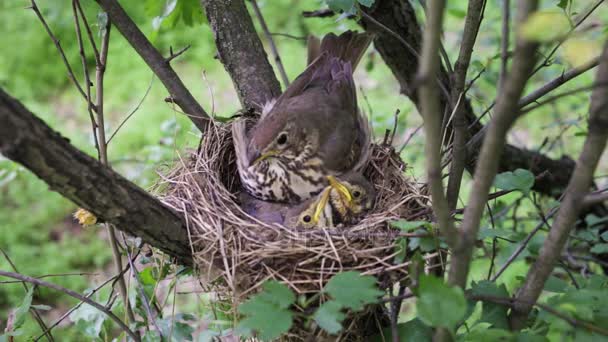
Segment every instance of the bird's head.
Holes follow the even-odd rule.
[[[372,184],[364,176],[359,173],[353,173],[342,176],[339,180],[332,176],[328,177],[332,190],[330,196],[330,200],[332,205],[342,219],[348,221],[348,219],[359,215],[373,208],[375,200],[376,192]]]
[[[318,195],[306,201],[300,205],[295,207],[288,213],[285,221],[288,226],[304,229],[309,229],[319,227],[325,227],[330,225],[331,219],[327,211],[330,197],[331,188],[327,188]]]
[[[250,167],[270,158],[280,158],[287,161],[297,160],[304,161],[318,146],[318,134],[307,124],[303,124],[294,120],[290,120],[291,116],[285,113],[273,112],[263,118],[252,130],[250,134],[250,142],[247,148],[247,156]]]

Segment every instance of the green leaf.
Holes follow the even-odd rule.
[[[345,315],[342,311],[342,305],[335,301],[328,301],[323,304],[318,308],[313,317],[319,326],[326,331],[331,334],[335,334],[342,330],[341,322],[345,319]]]
[[[29,288],[29,289],[21,304],[16,308],[14,315],[13,331],[16,331],[24,324],[26,316],[31,306],[33,296],[34,286]]]
[[[407,254],[407,238],[403,237],[400,237],[395,240],[395,251],[396,255],[395,255],[393,263],[395,264],[399,264],[403,263]]]
[[[264,291],[258,295],[260,299],[277,305],[279,307],[284,309],[289,307],[295,302],[296,298],[293,292],[285,285],[279,282],[275,281],[269,281],[264,284],[263,289]]]
[[[604,232],[599,236],[605,241],[608,241],[608,231],[606,231]]]
[[[512,341],[513,339],[512,333],[506,330],[500,329],[479,329],[469,333],[464,336],[464,341],[468,342],[489,341]]]
[[[560,0],[557,6],[563,10],[566,10],[569,4],[570,2],[571,4],[571,0]]]
[[[592,59],[601,54],[602,50],[602,45],[597,41],[579,38],[571,38],[564,43],[561,52],[565,60],[574,67],[579,67],[589,63]]]
[[[503,329],[508,329],[509,327],[507,317],[508,306],[498,304],[486,301],[482,301],[482,314],[479,322],[486,322],[491,324],[491,327]],[[506,286],[502,283],[499,287],[496,283],[484,280],[479,282],[472,282],[472,293],[475,295],[480,295],[496,297],[508,298],[509,296]]]
[[[106,318],[105,314],[97,309],[89,305],[90,304],[83,303],[79,308],[72,312],[69,316],[72,321],[76,323],[76,327],[85,334],[90,337],[95,338],[99,337],[103,324]]]
[[[390,223],[391,226],[395,228],[399,229],[404,232],[408,232],[418,228],[431,228],[432,226],[433,225],[429,222],[425,221],[414,221],[398,220]]]
[[[523,332],[516,335],[516,342],[546,342],[550,341],[546,337],[526,332]]]
[[[570,22],[566,16],[562,11],[538,11],[531,14],[523,24],[520,33],[528,40],[540,42],[550,42],[558,39],[568,33],[571,27]]]
[[[361,3],[361,5],[369,8],[370,7],[374,4],[375,0],[357,0],[360,5]]]
[[[260,338],[264,340],[271,340],[278,337],[289,330],[293,323],[293,314],[288,308],[296,300],[295,296],[287,286],[275,281],[269,281],[264,284],[262,292],[252,297],[247,301],[239,306],[239,312],[247,317],[240,322],[239,327],[252,330],[258,332]]]
[[[434,327],[444,327],[452,329],[459,323],[466,313],[467,304],[462,289],[458,287],[449,287],[440,279],[432,276],[424,275],[420,277],[419,293],[419,297],[416,305],[419,317],[424,323]]]
[[[517,169],[512,172],[510,171],[504,172],[497,175],[494,181],[494,186],[500,189],[505,190],[518,190],[526,194],[529,192],[534,184],[535,179],[534,174],[527,170],[521,169]]]
[[[423,342],[428,341],[432,341],[433,333],[432,328],[426,325],[417,318],[415,318],[407,322],[397,324],[397,330],[400,341],[419,341]],[[393,339],[392,334],[392,330],[389,326],[382,329],[382,333],[372,337],[372,342],[379,342],[392,341]]]
[[[194,328],[190,325],[179,321],[181,317],[178,314],[173,317],[167,317],[163,319],[157,319],[156,323],[159,327],[164,337],[171,336],[171,342],[192,341],[192,335],[194,332]],[[160,339],[154,339],[154,334],[159,334],[156,332],[152,332],[151,336],[152,340],[150,341],[160,341]]]
[[[379,296],[383,295],[383,292],[377,289],[376,282],[376,278],[372,276],[362,276],[359,272],[349,271],[340,273],[331,278],[327,285],[325,286],[324,291],[330,295],[335,301],[347,308],[350,308],[356,311],[360,310],[367,304],[373,303],[377,302]]]
[[[568,283],[565,281],[561,279],[551,275],[545,283],[544,288],[545,291],[557,293],[564,293],[569,287]]]
[[[590,251],[591,253],[598,254],[608,253],[608,243],[600,243],[593,246]]]
[[[347,12],[351,12],[355,5],[355,0],[326,0],[326,2],[329,8],[333,11],[338,12],[342,11]]]

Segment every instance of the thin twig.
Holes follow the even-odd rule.
[[[143,96],[137,104],[133,109],[120,123],[116,129],[111,135],[108,140],[107,139],[106,145],[110,145],[109,144],[114,137],[120,130],[125,123],[137,112],[147,97],[150,92],[151,89],[155,78],[153,75],[152,77],[149,84],[147,89]]]
[[[39,341],[45,334],[45,333],[50,331],[57,326],[66,318],[73,312],[79,308],[84,302],[81,301],[66,312],[60,317],[52,324],[47,329],[44,333],[38,336],[34,341],[35,342]],[[120,273],[114,276],[109,278],[96,287],[94,289],[87,293],[86,298],[90,298],[102,288],[111,282],[115,280],[119,276],[121,276],[129,270],[128,264]],[[137,253],[134,258],[138,257],[139,253]],[[110,304],[105,307],[111,308]]]
[[[98,138],[96,131],[98,129],[98,125],[95,119],[95,114],[93,108],[94,107],[91,92],[92,83],[90,79],[88,66],[82,38],[80,24],[78,6],[79,5],[78,0],[73,0],[72,5],[76,36],[79,48],[79,53],[82,65],[85,82],[87,105],[87,110],[91,124],[94,141],[94,145],[98,154],[98,158],[101,158],[101,153]],[[83,15],[83,21],[89,32],[90,30]],[[98,61],[100,56],[96,55],[96,61]]]
[[[46,336],[49,342],[53,342],[54,338],[45,323],[37,309],[30,307],[29,310],[39,326],[43,332],[42,336]],[[0,253],[2,253],[4,257],[10,265],[15,273],[19,273],[18,269],[9,256],[4,250],[5,249],[0,248]],[[25,281],[18,281],[22,284],[26,293],[30,291]],[[6,282],[1,282],[4,283]]]
[[[75,76],[71,66],[67,59],[64,51],[59,41],[53,33],[47,23],[39,9],[35,1],[36,0],[31,0],[31,9],[35,12],[57,49],[66,68],[68,72],[68,76],[84,99],[87,100],[87,97],[85,92]]]
[[[285,69],[281,60],[280,55],[268,27],[256,0],[250,0],[255,14],[259,21],[262,29],[270,46],[271,52],[273,56],[280,75],[282,80],[285,87],[289,87],[289,80],[286,73]]]
[[[76,0],[76,5],[81,18],[82,18],[87,34],[90,43],[93,49],[95,59],[96,63],[99,63],[100,57],[100,55],[90,26],[87,20],[84,12],[80,3],[80,0]]]
[[[108,309],[102,305],[76,292],[58,285],[13,272],[9,272],[0,270],[0,276],[3,276],[24,281],[35,285],[50,288],[68,295],[92,306],[107,315],[112,320],[131,338],[136,341],[141,341],[140,337],[136,334],[121,320]]]
[[[95,0],[103,9],[108,15],[108,17],[129,43],[138,53],[163,84],[169,93],[174,102],[185,112],[201,132],[205,132],[209,126],[210,118],[183,83],[179,77],[166,60],[139,29],[128,15],[116,0]]]
[[[173,49],[170,45],[170,53],[169,57],[166,58],[166,61],[169,65],[170,62],[184,53],[192,46],[188,45],[174,53],[173,50]]]

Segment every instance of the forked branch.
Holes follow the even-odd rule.
[[[485,137],[475,171],[472,192],[476,196],[471,196],[465,210],[461,231],[461,238],[458,245],[454,248],[448,280],[450,284],[465,287],[471,260],[480,223],[486,204],[489,191],[499,167],[501,155],[506,145],[506,134],[518,116],[519,111],[518,102],[523,92],[524,87],[534,66],[537,44],[526,40],[522,37],[518,37],[511,70],[505,82],[503,90],[498,98],[494,117],[488,127],[488,131]],[[538,6],[538,0],[521,1],[518,10],[518,23],[523,23],[527,18]]]
[[[532,307],[532,303],[537,301],[546,281],[551,274],[556,263],[560,257],[570,232],[575,227],[575,222],[584,204],[584,200],[592,185],[594,173],[600,158],[605,148],[608,137],[608,87],[595,87],[592,93],[588,129],[588,134],[563,200],[554,222],[535,262],[530,269],[523,285],[515,297],[519,301],[514,304],[510,320],[512,328],[517,329],[522,328]],[[595,83],[600,84],[608,82],[608,41],[604,47]]]

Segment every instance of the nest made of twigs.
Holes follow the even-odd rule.
[[[385,288],[407,277],[408,261],[395,264],[395,240],[399,235],[399,231],[389,226],[390,222],[398,219],[413,220],[428,220],[430,215],[429,198],[421,190],[421,186],[404,175],[405,165],[389,144],[373,144],[371,155],[363,173],[375,186],[377,193],[375,206],[361,221],[351,226],[340,226],[329,229],[298,230],[275,224],[265,224],[246,214],[239,206],[236,195],[240,190],[240,182],[237,171],[231,131],[231,123],[216,123],[208,130],[197,151],[182,157],[168,173],[162,176],[162,183],[167,185],[161,201],[182,215],[187,222],[196,264],[201,274],[209,279],[220,280],[222,288],[237,297],[246,296],[267,280],[274,279],[286,284],[299,294],[318,292],[334,274],[344,271],[353,270],[379,278],[380,286]]]

